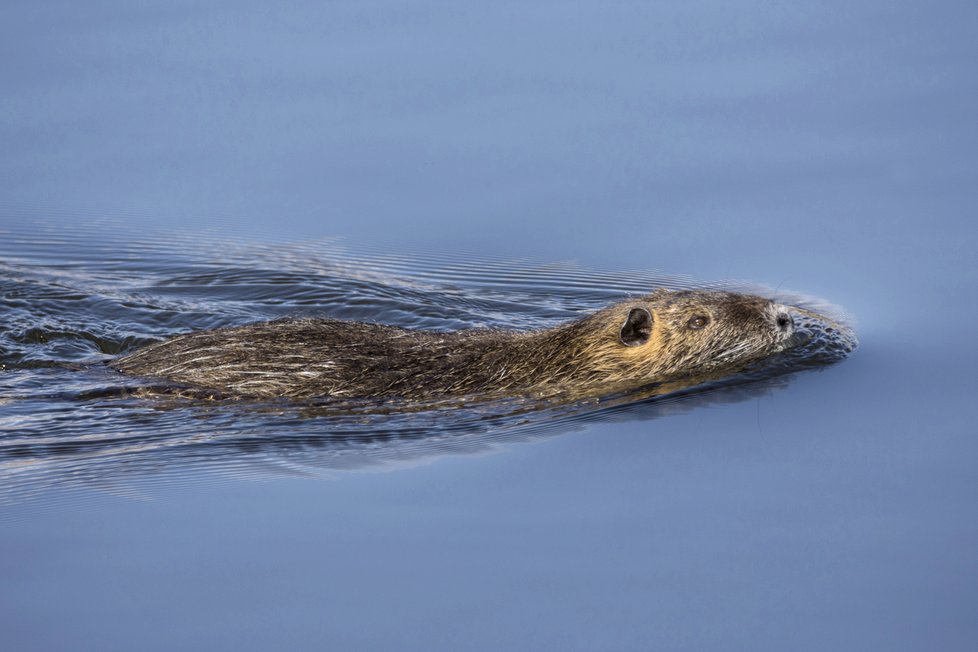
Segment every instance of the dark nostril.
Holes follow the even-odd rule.
[[[776,321],[777,327],[783,331],[788,329],[792,324],[792,320],[790,316],[782,314],[777,317]]]

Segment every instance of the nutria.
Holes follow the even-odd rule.
[[[476,394],[525,394],[567,389],[594,395],[611,386],[636,387],[688,377],[733,372],[755,360],[789,348],[794,330],[791,309],[761,297],[740,293],[698,290],[676,291],[658,290],[649,295],[613,305],[583,317],[548,329],[532,331],[469,329],[450,332],[423,331],[385,325],[328,319],[287,319],[178,335],[110,362],[112,367],[129,374],[164,378],[183,385],[214,390],[224,395],[255,398],[376,397],[424,398]]]

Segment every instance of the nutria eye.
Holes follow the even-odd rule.
[[[709,322],[709,318],[705,316],[700,315],[691,318],[687,323],[687,328],[694,330],[699,330],[704,328]]]

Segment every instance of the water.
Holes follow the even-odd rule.
[[[383,5],[183,6],[14,4],[3,21],[0,186],[1,375],[0,644],[5,650],[333,647],[340,649],[970,649],[978,632],[978,485],[974,364],[978,176],[975,10],[966,4],[753,5]],[[656,400],[547,406],[519,402],[413,412],[364,410],[325,414],[294,406],[202,404],[105,394],[130,382],[92,363],[174,331],[312,312],[424,327],[551,324],[655,283],[687,283],[748,279],[787,297],[799,292],[844,306],[855,319],[861,347],[842,364]]]

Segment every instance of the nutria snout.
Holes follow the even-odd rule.
[[[517,394],[569,388],[579,394],[599,394],[605,387],[639,386],[681,378],[732,373],[753,361],[787,349],[797,343],[792,308],[755,295],[707,290],[656,291],[646,296],[622,302],[552,328],[533,331],[474,329],[446,332],[413,330],[394,326],[329,319],[287,319],[180,335],[146,347],[109,364],[128,374],[159,377],[179,383],[243,397],[387,397],[418,398],[479,393]]]

